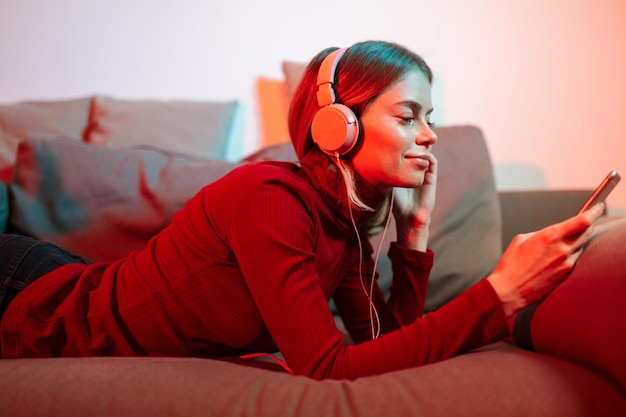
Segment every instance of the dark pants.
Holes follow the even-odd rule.
[[[76,256],[53,244],[42,242],[32,238],[18,235],[0,234],[0,320],[9,304],[25,287],[47,273],[63,265],[71,263],[90,263],[83,258]]]

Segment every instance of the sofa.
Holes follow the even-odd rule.
[[[626,415],[626,393],[612,377],[573,360],[528,351],[502,341],[439,363],[351,381],[316,380],[288,374],[272,359],[127,357],[13,359],[0,361],[0,416],[360,416],[613,416]],[[95,262],[114,260],[142,247],[200,187],[221,177],[238,165],[264,160],[296,160],[290,143],[270,144],[243,158],[234,160],[226,158],[239,102],[128,100],[103,96],[92,96],[53,101],[32,101],[0,105],[0,231],[28,235],[60,245]],[[425,310],[434,311],[466,288],[490,273],[514,234],[535,230],[573,215],[592,190],[497,191],[487,143],[478,127],[468,125],[437,127],[439,140],[434,149],[440,163],[436,209],[433,214],[430,245],[436,254]],[[620,241],[626,236],[620,230],[592,242],[579,264],[592,264],[597,257],[626,255]],[[378,264],[379,283],[385,291],[390,285],[391,265],[384,254]],[[383,255],[394,236],[393,224],[384,238],[373,236],[373,245],[383,244]],[[570,278],[585,272],[577,265]]]

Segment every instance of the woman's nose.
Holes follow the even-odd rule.
[[[436,143],[438,139],[437,135],[434,131],[432,127],[428,125],[424,125],[422,129],[418,133],[416,140],[416,143],[420,145],[432,145]]]

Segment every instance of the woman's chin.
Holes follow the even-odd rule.
[[[407,182],[407,183],[404,188],[418,188],[422,186],[424,182],[425,176],[423,172],[421,172],[416,175],[412,176]]]

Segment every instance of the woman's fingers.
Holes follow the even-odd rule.
[[[605,206],[604,203],[598,203],[586,211],[568,219],[560,223],[554,225],[555,227],[564,229],[563,232],[564,235],[575,235],[587,229],[592,225],[603,215]]]
[[[581,246],[576,250],[572,253],[570,255],[567,260],[570,266],[571,265],[570,269],[574,267],[583,252],[583,247]]]

